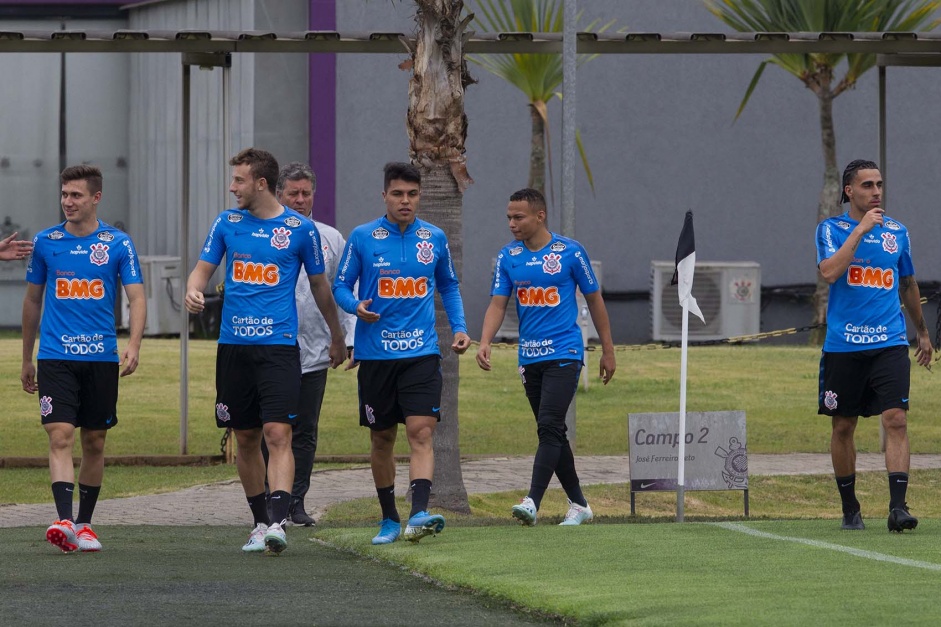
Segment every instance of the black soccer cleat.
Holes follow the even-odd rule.
[[[893,532],[902,533],[903,530],[912,530],[916,528],[919,520],[910,514],[906,503],[902,506],[891,509],[888,518],[887,523],[888,531]]]
[[[846,530],[864,530],[865,526],[861,517],[860,511],[856,511],[849,513],[844,513],[842,521],[841,529]]]

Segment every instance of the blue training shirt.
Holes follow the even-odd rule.
[[[829,352],[849,352],[908,344],[904,316],[900,307],[898,281],[900,277],[915,275],[907,227],[885,215],[883,226],[876,226],[863,237],[845,274],[830,286],[827,314],[827,333],[823,350]],[[858,224],[846,211],[841,216],[829,218],[818,225],[816,232],[817,264],[835,254]]]
[[[581,330],[578,324],[578,307],[576,299],[576,286],[584,294],[592,294],[600,289],[587,253],[578,241],[551,233],[552,238],[546,246],[537,251],[530,251],[521,241],[514,241],[504,247],[498,255],[491,288],[491,296],[497,295],[511,297],[515,291],[519,326],[519,364],[524,365],[545,360],[576,359],[582,361],[584,348]]]
[[[440,353],[435,327],[434,294],[438,289],[453,332],[467,332],[458,278],[454,270],[447,240],[443,230],[418,218],[402,233],[399,226],[384,217],[362,225],[353,230],[346,244],[333,287],[335,299],[341,308],[354,315],[359,301],[373,299],[369,309],[380,315],[380,319],[372,324],[357,318],[355,333],[355,356],[357,360],[401,359]],[[358,299],[352,290],[358,280]]]
[[[318,231],[312,222],[300,214],[285,207],[281,215],[263,221],[245,210],[229,209],[220,214],[212,226],[199,259],[217,266],[226,256],[225,289],[219,343],[247,345],[292,345],[296,343],[298,323],[294,292],[302,264],[308,275],[322,274],[324,270]]]
[[[66,231],[66,221],[40,232],[33,238],[34,249],[27,267],[26,280],[30,283],[45,286],[38,359],[119,362],[114,316],[118,282],[125,284],[138,284],[143,282],[138,256],[131,240],[127,234],[99,220],[97,229],[87,236],[77,237]]]

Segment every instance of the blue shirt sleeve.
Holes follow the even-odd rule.
[[[503,296],[510,297],[512,294],[512,284],[505,264],[509,263],[507,258],[506,249],[504,249],[498,255],[495,265],[491,286],[491,296]]]
[[[139,259],[132,241],[129,237],[124,237],[121,241],[123,254],[120,263],[119,269],[121,280],[124,285],[143,283],[143,277],[139,263]]]
[[[576,283],[580,291],[585,295],[593,293],[600,289],[599,283],[593,271],[590,260],[587,253],[580,243],[577,245],[574,255],[579,262],[579,267],[574,267],[575,279]]]
[[[303,263],[306,273],[309,275],[323,274],[325,271],[322,255],[319,230],[311,223],[308,233],[310,242],[305,239],[304,244],[301,248],[300,257]]]
[[[361,261],[357,253],[356,244],[359,238],[357,231],[353,231],[344,248],[343,253],[339,261],[337,272],[333,285],[334,298],[340,308],[349,313],[355,315],[357,306],[359,302],[354,292],[354,288],[359,278],[361,269]]]
[[[42,241],[38,235],[33,240],[34,248],[27,265],[26,281],[33,284],[42,285],[46,283],[47,268],[42,253]]]
[[[442,253],[435,269],[435,279],[438,290],[451,327],[452,333],[467,332],[462,299],[459,282],[453,267],[449,246],[445,239]]]
[[[199,259],[217,266],[219,265],[225,253],[225,242],[221,227],[224,214],[218,216],[208,234]]]

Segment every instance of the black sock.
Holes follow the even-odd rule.
[[[836,481],[842,502],[842,509],[844,514],[849,514],[860,511],[860,504],[857,499],[855,493],[855,486],[856,476],[855,473],[851,475],[843,477],[836,477]]]
[[[378,497],[382,512],[383,519],[389,519],[395,522],[401,522],[395,503],[395,498],[394,485],[377,489]]]
[[[412,503],[410,517],[420,512],[427,510],[430,494],[432,484],[431,480],[425,479],[416,479],[411,483],[412,497]]]
[[[58,520],[73,520],[73,503],[74,483],[61,481],[51,483],[52,492],[57,512]]]
[[[280,490],[271,493],[270,497],[271,511],[271,517],[272,523],[282,524],[287,518],[291,502],[291,496],[289,492]]]
[[[906,495],[909,475],[903,472],[893,472],[888,474],[890,497],[889,509],[899,508],[905,506]]]
[[[581,489],[575,466],[574,456],[567,440],[561,448],[558,464],[555,473],[564,489],[569,500],[583,507],[587,507],[587,501],[584,496]]]
[[[100,492],[101,486],[90,486],[79,483],[80,498],[78,516],[75,522],[78,524],[90,524],[91,520]]]
[[[267,507],[266,496],[264,492],[254,496],[246,497],[254,519],[253,524],[255,525],[262,523],[266,525],[270,524],[271,520],[269,516]]]
[[[538,511],[545,492],[554,473],[558,465],[561,449],[559,446],[548,445],[540,443],[537,449],[533,465],[533,469],[530,490],[528,495],[534,502]]]

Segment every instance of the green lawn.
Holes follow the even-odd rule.
[[[751,453],[827,452],[829,439],[829,420],[815,415],[819,350],[808,347],[720,346],[691,348],[689,354],[688,411],[745,410],[747,418],[748,446]],[[578,392],[578,455],[627,454],[627,413],[678,411],[680,350],[618,351],[618,370],[611,384],[603,387],[597,380],[598,352],[589,352],[590,388]],[[534,452],[536,429],[517,374],[515,350],[497,347],[493,354],[494,370],[486,374],[475,365],[472,349],[461,360],[460,409],[462,454],[520,455]],[[120,424],[109,436],[107,450],[110,455],[179,454],[179,341],[148,339],[144,341],[139,372],[121,380]],[[46,436],[39,424],[36,397],[23,393],[19,384],[20,342],[14,339],[0,340],[0,391],[8,409],[0,415],[0,456],[46,456]],[[367,454],[369,438],[358,425],[355,372],[338,370],[330,373],[321,421],[318,452],[323,455]],[[221,433],[213,424],[215,342],[191,341],[188,427],[189,453],[202,455],[219,454]],[[929,389],[936,376],[915,366],[912,377],[910,431],[913,453],[941,451],[941,423],[932,418],[941,414],[941,397]],[[873,420],[862,423],[857,435],[859,451],[878,451],[878,424]],[[401,437],[400,452],[407,451]]]

